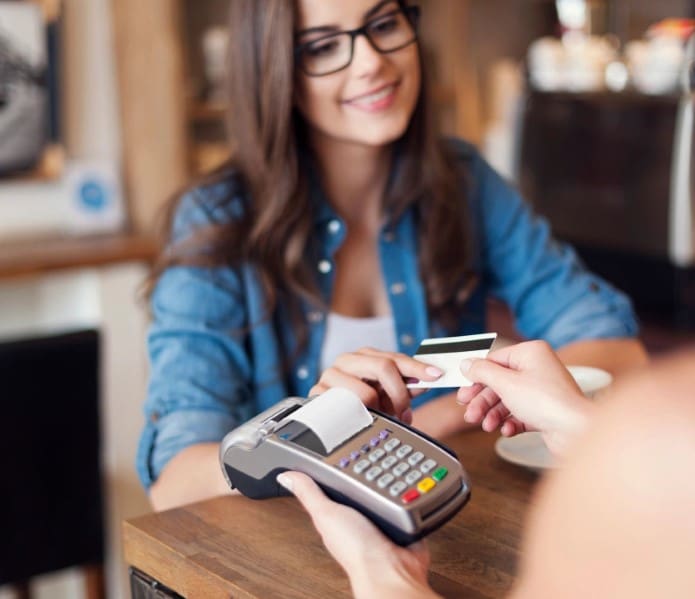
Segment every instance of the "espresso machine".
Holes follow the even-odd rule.
[[[528,89],[521,110],[517,162],[517,176],[522,192],[549,221],[556,236],[573,244],[588,267],[628,293],[642,315],[654,316],[678,327],[695,328],[695,195],[693,141],[695,130],[695,38],[691,37],[687,44],[679,87],[669,93],[649,95],[631,89],[618,93],[603,91],[580,93]]]

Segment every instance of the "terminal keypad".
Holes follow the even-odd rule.
[[[447,475],[449,469],[438,465],[434,459],[428,458],[422,451],[413,451],[413,447],[394,436],[390,429],[382,429],[369,445],[363,446],[361,451],[354,451],[346,456],[340,456],[336,466],[341,469],[349,469],[359,477],[364,476],[367,481],[375,485],[381,491],[407,505],[433,490]]]

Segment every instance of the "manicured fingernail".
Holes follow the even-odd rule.
[[[460,363],[459,367],[461,372],[465,374],[469,371],[472,365],[472,361],[469,359],[465,359],[460,362]]]
[[[437,378],[441,377],[444,373],[443,371],[438,368],[434,366],[428,366],[426,369],[426,373],[430,376],[437,377]]]
[[[293,491],[293,482],[287,474],[281,473],[276,478],[277,482],[286,489],[291,492]]]
[[[412,422],[412,416],[413,418],[412,410],[409,408],[403,412],[401,416],[401,420],[409,424],[410,423]]]

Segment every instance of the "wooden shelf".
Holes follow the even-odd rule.
[[[215,103],[200,101],[193,101],[188,106],[188,117],[191,123],[213,122],[224,121],[226,114],[227,107],[221,103]]]
[[[192,153],[191,160],[193,172],[197,174],[209,173],[221,165],[230,158],[231,151],[230,146],[223,142],[197,142],[191,148]]]
[[[0,280],[40,274],[63,269],[96,267],[119,263],[137,261],[152,262],[157,254],[158,244],[153,238],[135,235],[122,234],[103,236],[49,238],[29,241],[3,242],[0,246]]]

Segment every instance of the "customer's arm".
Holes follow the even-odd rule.
[[[647,353],[643,345],[639,340],[631,338],[617,338],[615,339],[599,339],[583,340],[570,343],[558,349],[557,354],[564,363],[569,364],[591,366],[604,369],[614,374],[619,373],[632,368],[646,365],[648,361]]]
[[[160,474],[155,483],[151,486],[149,495],[152,506],[156,511],[160,511],[199,501],[231,492],[221,472],[219,461],[219,443],[206,443],[189,446],[182,450],[169,461]]]
[[[141,437],[137,460],[139,473],[156,509],[162,509],[217,495],[225,491],[216,451],[224,435],[251,416],[252,402],[248,380],[250,370],[248,357],[236,333],[242,325],[240,311],[235,309],[233,292],[224,287],[226,272],[186,267],[169,268],[160,280],[152,300],[155,317],[149,332],[150,378],[145,406],[145,428]]]
[[[695,458],[695,369],[695,351],[654,364],[643,371],[618,380],[599,406],[588,431],[567,455],[562,468],[550,474],[534,504],[521,552],[522,560],[514,599],[533,599],[540,597],[611,599],[618,597],[637,599],[695,597],[695,570],[692,563],[695,546],[695,479],[692,475]]]
[[[248,317],[244,297],[247,292],[240,270],[228,267],[169,266],[160,276],[151,297],[152,322],[148,335],[150,375],[145,407],[145,423],[137,455],[138,473],[156,508],[160,509],[215,495],[225,491],[216,453],[218,444],[228,432],[252,416],[254,404],[251,388],[253,365],[248,354],[247,343]],[[166,251],[175,254],[176,243],[186,240],[198,230],[218,223],[214,199],[193,191],[182,199],[173,227],[172,244]]]

